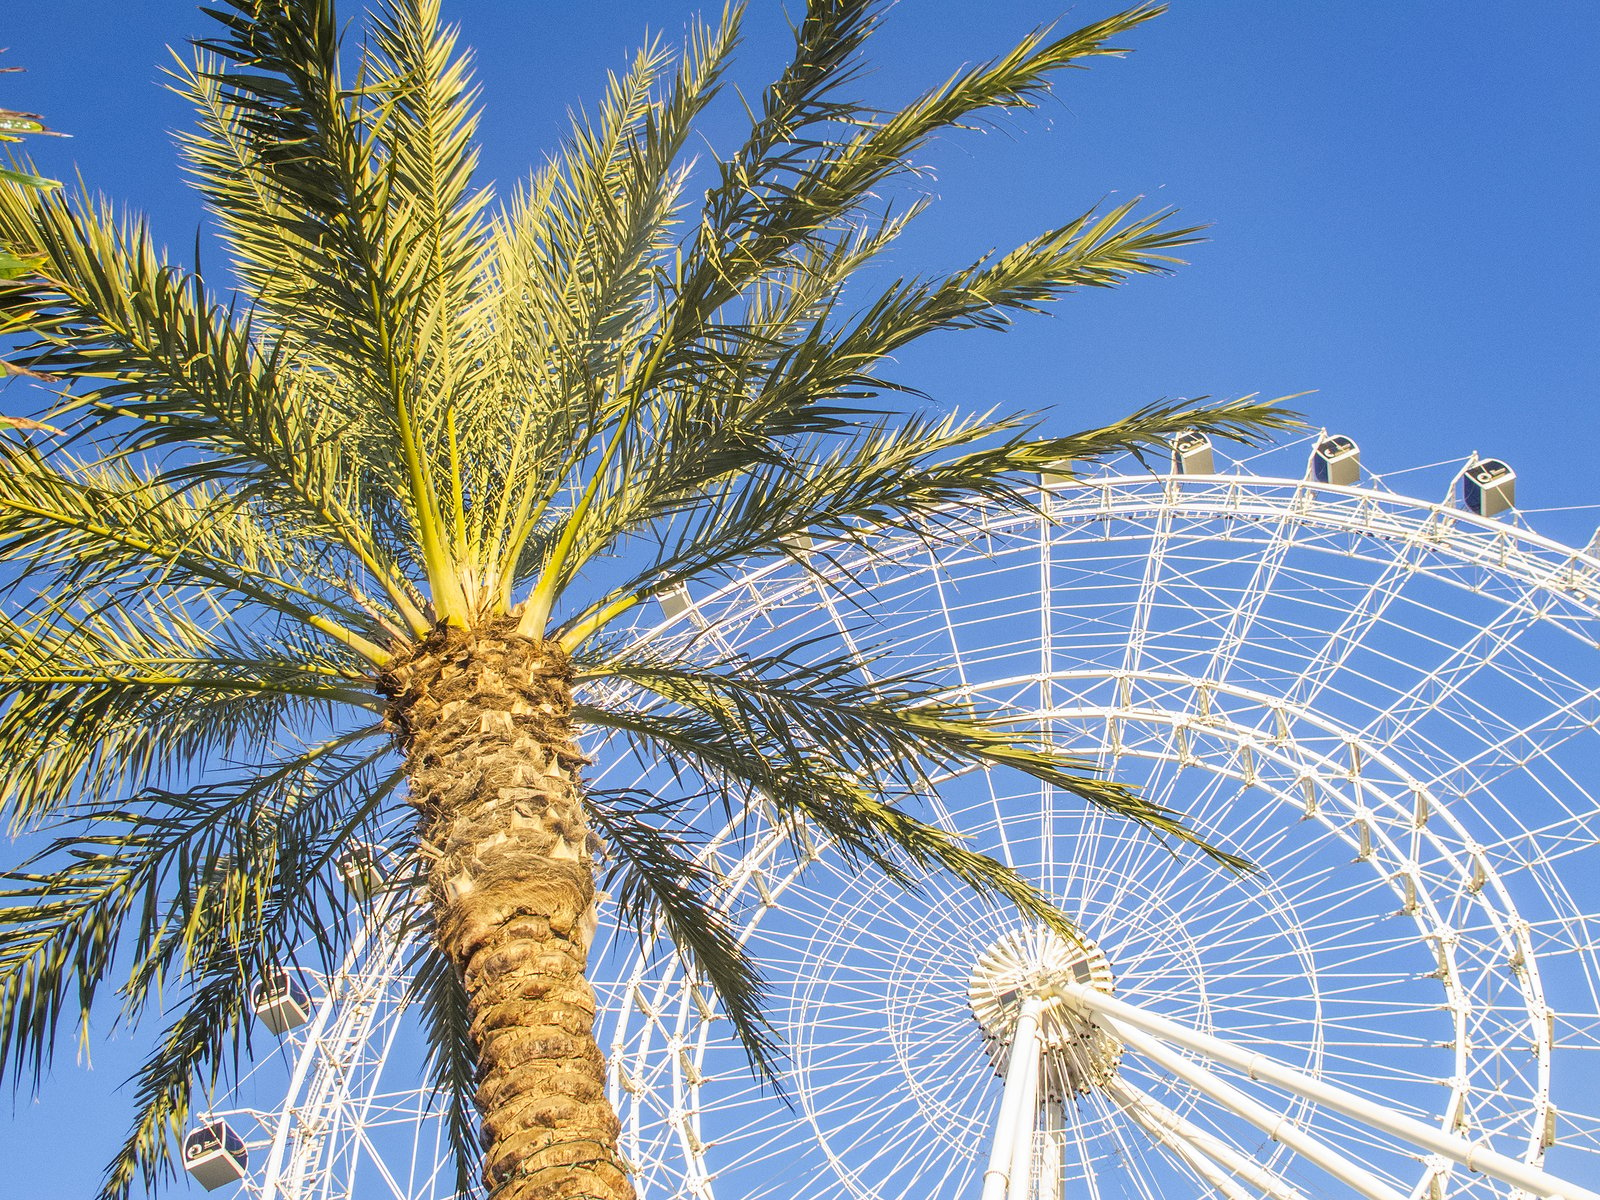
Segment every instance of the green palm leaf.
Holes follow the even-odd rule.
[[[650,944],[663,934],[684,960],[694,979],[713,990],[753,1067],[783,1092],[775,1061],[782,1051],[762,1011],[767,988],[757,965],[748,958],[715,895],[718,882],[693,831],[674,820],[679,805],[628,788],[590,791],[585,799],[595,827],[606,840],[614,859],[604,881],[614,891],[619,919],[631,925],[642,942]]]

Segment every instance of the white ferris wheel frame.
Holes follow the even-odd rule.
[[[1556,1116],[1549,1092],[1557,1013],[1545,999],[1538,948],[1494,857],[1458,811],[1469,798],[1446,794],[1377,739],[1323,714],[1317,702],[1414,575],[1430,575],[1454,587],[1493,592],[1509,618],[1461,647],[1459,657],[1395,697],[1381,718],[1392,728],[1467,682],[1516,638],[1516,620],[1535,619],[1593,650],[1585,623],[1600,625],[1600,559],[1511,524],[1467,513],[1447,500],[1427,505],[1374,488],[1245,475],[1109,475],[1045,486],[1042,516],[974,514],[973,542],[1036,527],[1042,559],[1043,654],[1036,672],[984,679],[974,694],[1009,695],[1032,688],[1044,700],[1033,713],[1051,726],[1093,726],[1110,756],[1206,769],[1245,787],[1277,788],[1377,873],[1434,958],[1455,1045],[1449,1097],[1433,1125],[1355,1094],[1344,1112],[1416,1142],[1430,1156],[1410,1195],[1443,1196],[1458,1165],[1536,1194],[1595,1200],[1597,1193],[1539,1170]],[[268,1173],[248,1188],[253,1197],[300,1200],[334,1195],[333,1146],[341,1136],[359,1143],[377,1118],[415,1120],[420,1137],[429,1106],[373,1086],[399,1027],[397,950],[375,951],[363,944],[326,984],[326,999],[299,1048],[288,1099],[274,1110],[256,1110],[256,1146],[268,1151]],[[684,1194],[716,1200],[702,1094],[717,1023],[712,1001],[670,964],[642,955],[609,986],[611,1087],[634,1155],[671,1141],[685,1166],[674,1179]],[[1176,1023],[1070,981],[1056,981],[1040,1004],[1075,1005],[1137,1052],[1222,1106],[1272,1117],[1271,1136],[1371,1200],[1405,1195],[1356,1164],[1341,1172],[1339,1157],[1298,1126],[1305,1105],[1270,1109],[1196,1063],[1196,1057],[1240,1067],[1248,1079],[1267,1079],[1315,1104],[1332,1106],[1346,1092],[1315,1077],[1321,1046],[1307,1046],[1307,1070],[1277,1076],[1256,1049],[1232,1047],[1199,1025]],[[1441,862],[1481,904],[1521,991],[1535,1066],[1524,1144],[1508,1156],[1453,1132],[1470,1092],[1473,991],[1446,913],[1454,891],[1439,895]],[[1282,531],[1303,526],[1379,544],[1384,567],[1291,688],[1268,691],[1229,678],[1296,542]],[[1054,530],[1142,523],[1153,531],[1121,662],[1115,669],[1056,667],[1050,630],[1050,561]],[[1204,523],[1278,529],[1252,564],[1254,579],[1201,674],[1164,669],[1145,655],[1173,528]],[[1108,1092],[1144,1136],[1227,1200],[1249,1195],[1298,1200],[1305,1194],[1290,1180],[1129,1080],[1118,1078]],[[721,864],[723,907],[744,913],[743,938],[757,937],[762,919],[831,847],[802,831],[802,853],[781,824],[743,824],[714,836],[703,853]],[[760,614],[802,602],[829,611],[838,632],[850,637],[849,621],[817,579],[780,561],[693,602],[675,597],[653,635],[733,644]],[[1068,1133],[1035,1096],[1033,1121],[1023,1123],[1019,1100],[990,1158],[988,1198],[1053,1198],[1035,1153],[1035,1138],[1060,1149]],[[440,1184],[423,1153],[402,1179],[372,1153],[386,1198],[413,1200]],[[862,551],[813,548],[813,570],[842,581],[863,568]],[[909,539],[870,556],[883,569],[903,569],[927,548]],[[1041,1057],[1014,1033],[1010,1059],[1025,1093]],[[1433,871],[1418,867],[1422,846]]]

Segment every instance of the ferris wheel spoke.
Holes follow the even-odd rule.
[[[1143,572],[1133,610],[1127,629],[1124,652],[1119,677],[1124,677],[1132,673],[1140,663],[1151,626],[1151,616],[1155,601],[1156,592],[1164,567],[1172,530],[1172,518],[1163,508],[1151,533]]]
[[[1566,743],[1596,730],[1598,720],[1592,711],[1600,701],[1600,688],[1589,688],[1561,700],[1541,720],[1506,729],[1502,736],[1457,763],[1454,770],[1480,775],[1485,785],[1493,783],[1495,779],[1525,767],[1529,761],[1551,758]],[[1563,772],[1561,781],[1569,787],[1567,794],[1587,795],[1577,781]],[[1559,803],[1560,795],[1552,795],[1552,799]],[[1590,716],[1583,713],[1586,707],[1591,710]]]
[[[1399,598],[1412,578],[1421,544],[1408,547],[1388,564],[1342,617],[1338,625],[1312,654],[1302,668],[1299,679],[1286,690],[1285,699],[1297,708],[1306,709],[1313,707],[1322,693],[1345,665],[1356,649],[1365,644],[1369,634],[1383,620],[1389,609]]]
[[[1125,829],[1112,826],[1113,818],[1102,810],[1094,809],[1082,814],[1079,835],[1071,839],[1067,854],[1057,858],[1057,866],[1049,882],[1056,893],[1069,895],[1080,894],[1098,883],[1091,884],[1091,871],[1097,879],[1099,869],[1094,857],[1095,847],[1109,844],[1124,845]]]
[[[1137,1195],[1143,1200],[1162,1200],[1164,1190],[1155,1178],[1146,1149],[1129,1138],[1128,1121],[1123,1113],[1096,1096],[1094,1103],[1101,1109],[1104,1124],[1116,1149],[1125,1174],[1135,1185]]]
[[[1373,717],[1361,731],[1361,736],[1371,736],[1380,729],[1387,740],[1402,741],[1421,719],[1437,711],[1462,694],[1466,685],[1510,651],[1518,638],[1533,626],[1528,614],[1520,604],[1508,608],[1468,639],[1406,691]],[[1485,707],[1479,706],[1485,716],[1496,716]]]
[[[1243,781],[1231,770],[1215,772],[1184,804],[1183,811],[1189,824],[1213,840],[1242,844],[1251,843],[1272,820],[1274,814],[1268,806],[1258,806],[1255,811],[1239,812]],[[1239,746],[1229,746],[1226,752],[1231,757],[1237,754]]]
[[[1125,889],[1133,880],[1150,881],[1146,878],[1148,863],[1157,862],[1164,868],[1172,867],[1174,860],[1171,848],[1160,838],[1121,818],[1102,812],[1096,814],[1096,824],[1091,834],[1078,839],[1074,862],[1080,865],[1080,874],[1087,874],[1089,858],[1094,857],[1096,875],[1103,878],[1111,871],[1103,847],[1110,840],[1117,846],[1115,876],[1116,886]],[[1168,764],[1159,764],[1158,773],[1146,780],[1141,790],[1146,798],[1160,804],[1170,804],[1181,768],[1166,769]]]
[[[1062,882],[1080,896],[1100,898],[1105,907],[1113,911],[1117,910],[1130,894],[1131,881],[1137,880],[1140,893],[1152,904],[1161,904],[1171,866],[1170,860],[1158,865],[1169,869],[1157,875],[1150,865],[1157,855],[1170,856],[1172,852],[1142,830],[1129,830],[1124,828],[1111,832],[1096,829],[1079,840],[1085,842],[1095,839],[1083,858],[1079,858],[1080,868],[1077,879],[1069,878]],[[1089,855],[1096,856],[1091,869],[1088,859]]]
[[[1252,577],[1242,590],[1242,596],[1235,602],[1226,627],[1218,638],[1210,661],[1200,674],[1203,678],[1215,682],[1226,678],[1239,654],[1250,641],[1262,611],[1276,591],[1276,584],[1296,542],[1295,536],[1300,524],[1290,512],[1276,522],[1274,534],[1268,538],[1266,551],[1255,557]]]
[[[948,1146],[940,1144],[927,1136],[919,1121],[909,1120],[902,1114],[887,1136],[876,1139],[872,1138],[888,1121],[887,1116],[862,1127],[857,1143],[873,1146],[862,1162],[863,1169],[869,1169],[885,1163],[890,1173],[927,1178],[929,1164],[942,1169],[948,1174],[958,1169]]]
[[[1098,1174],[1092,1167],[1093,1160],[1079,1105],[1074,1105],[1066,1110],[1067,1130],[1072,1146],[1076,1151],[1077,1160],[1083,1171],[1083,1182],[1089,1200],[1102,1200]]]
[[[1318,1045],[1327,1045],[1327,1032],[1337,1030],[1346,1035],[1339,1040],[1341,1047],[1350,1045],[1355,1034],[1367,1034],[1380,1041],[1385,1035],[1403,1043],[1409,1041],[1421,1045],[1429,1043],[1423,1035],[1399,1032],[1399,1026],[1367,1024],[1372,1021],[1392,1022],[1397,1018],[1408,1016],[1425,1016],[1437,1010],[1437,1004],[1393,1004],[1380,1006],[1362,1001],[1349,1002],[1350,1012],[1342,1012],[1339,998],[1321,990],[1317,997]],[[1232,1002],[1225,1008],[1230,1036],[1243,1037],[1253,1029],[1277,1030],[1266,1039],[1286,1045],[1295,1044],[1295,1033],[1286,1020],[1282,1002],[1275,1003],[1265,999],[1255,1002]],[[1292,982],[1293,976],[1284,975],[1281,981],[1286,984]],[[1275,981],[1268,979],[1261,981],[1269,985]],[[1253,1024],[1250,1018],[1258,1018],[1259,1024]]]
[[[1280,888],[1286,901],[1316,913],[1301,923],[1307,928],[1314,928],[1326,936],[1339,935],[1353,936],[1363,924],[1373,922],[1372,914],[1362,911],[1359,903],[1376,892],[1376,885],[1370,879],[1354,878],[1338,881],[1336,868],[1328,867],[1298,875]],[[1319,840],[1319,845],[1313,848],[1320,856],[1328,847],[1337,852],[1339,840],[1331,829]],[[1394,912],[1401,911],[1397,902]],[[1314,898],[1316,906],[1309,904]]]

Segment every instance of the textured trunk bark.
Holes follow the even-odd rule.
[[[477,1102],[483,1118],[484,1180],[495,1200],[633,1200],[634,1193],[616,1149],[619,1124],[605,1093],[603,1060],[593,1035],[595,1000],[584,971],[595,919],[592,861],[576,777],[583,762],[571,727],[571,667],[560,648],[516,635],[512,621],[466,631],[444,628],[388,672],[391,718],[407,754],[413,800],[421,811],[422,851],[432,857],[429,883],[442,947],[459,970],[472,1004],[472,1034],[479,1062]]]

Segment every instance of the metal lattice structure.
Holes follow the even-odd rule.
[[[617,940],[594,957],[623,1142],[643,1197],[947,1198],[1374,1197],[1592,1196],[1600,1186],[1600,801],[1600,560],[1455,501],[1460,464],[1439,476],[1440,503],[1409,500],[1378,481],[1314,482],[1301,444],[1223,474],[1152,475],[1127,462],[1078,482],[1046,481],[1039,515],[974,512],[959,542],[901,539],[872,550],[811,548],[811,573],[785,561],[699,598],[655,633],[761,652],[830,633],[873,643],[885,673],[915,668],[1048,729],[1051,738],[1180,811],[1209,838],[1261,867],[1239,878],[1031,782],[978,772],[939,781],[928,811],[1030,876],[1081,922],[1087,945],[1067,948],[938,879],[909,895],[842,860],[825,841],[772,826],[757,807],[732,830],[705,825],[729,914],[772,983],[774,1020],[789,1049],[785,1098],[752,1082],[715,1009],[670,956]],[[254,1144],[319,1158],[290,1186],[246,1183],[252,1196],[429,1198],[449,1194],[433,1168],[426,1104],[384,1091],[406,1037],[394,1006],[393,953],[363,955],[330,983],[317,1030],[285,1056],[349,1083],[258,1111]],[[620,745],[597,748],[611,783],[667,787],[667,770]],[[368,1028],[334,1014],[363,1006],[376,1015]]]

